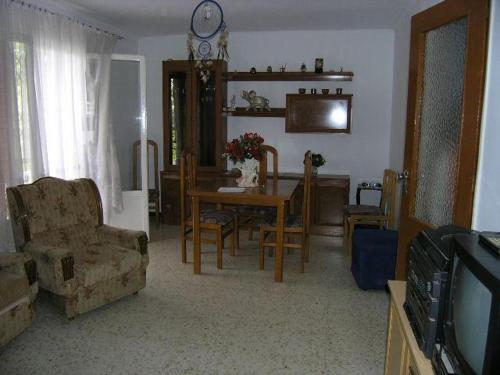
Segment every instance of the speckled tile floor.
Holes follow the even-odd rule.
[[[273,258],[266,258],[266,271],[258,271],[257,241],[242,241],[242,248],[234,258],[225,253],[223,271],[215,268],[215,248],[204,246],[202,276],[193,276],[191,263],[184,265],[180,263],[178,227],[166,227],[152,231],[147,287],[136,296],[130,296],[69,321],[42,297],[37,300],[37,316],[34,324],[0,351],[0,374],[51,374],[257,374],[383,374],[388,296],[384,291],[361,291],[356,287],[349,270],[349,261],[342,251],[339,238],[312,237],[312,256],[304,274],[298,272],[298,253],[286,255],[284,283],[273,282]]]

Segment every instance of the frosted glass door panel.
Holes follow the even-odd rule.
[[[414,216],[419,220],[434,226],[438,226],[452,223],[456,186],[457,167],[462,118],[462,107],[464,83],[465,60],[467,44],[467,21],[465,17],[459,20],[433,30],[426,33],[424,71],[419,140],[419,151],[416,186],[415,209]]]

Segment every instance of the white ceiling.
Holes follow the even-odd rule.
[[[308,30],[332,29],[350,29],[393,28],[400,17],[412,0],[218,0],[224,11],[224,18],[230,31]],[[200,0],[54,0],[60,4],[69,3],[85,15],[130,34],[140,37],[146,36],[185,33],[189,30],[191,13]]]

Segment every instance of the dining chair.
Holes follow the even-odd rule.
[[[238,216],[232,211],[228,210],[202,209],[200,213],[200,231],[202,232],[201,241],[203,243],[215,244],[217,249],[217,268],[222,269],[222,254],[226,237],[231,236],[230,256],[235,256],[235,251],[236,237],[238,225]],[[193,240],[193,226],[191,205],[188,196],[188,191],[196,188],[197,176],[197,165],[196,156],[191,152],[187,151],[183,151],[181,156],[180,175],[180,191],[181,221],[180,228],[182,264],[187,262],[186,246],[187,240]],[[215,239],[202,235],[208,232],[215,232]]]
[[[377,226],[380,228],[394,229],[395,225],[396,186],[397,180],[397,173],[387,168],[384,173],[380,206],[372,205],[349,205],[344,207],[344,244],[350,256],[352,249],[352,239],[354,231],[356,225]]]
[[[242,205],[235,208],[239,216],[239,225],[238,229],[244,229],[248,230],[248,240],[253,240],[253,232],[259,230],[259,222],[271,215],[275,215],[276,209],[272,207],[265,207],[246,205]],[[267,145],[261,145],[260,147],[263,152],[262,158],[259,163],[259,185],[262,186],[266,184],[268,179],[268,161],[270,154],[272,157],[272,178],[275,183],[278,179],[278,151],[273,146]]]
[[[304,272],[305,266],[305,262],[308,262],[310,250],[309,243],[310,216],[311,196],[312,156],[311,151],[307,151],[305,155],[304,164],[304,189],[302,207],[302,213],[299,215],[289,215],[285,218],[284,239],[284,248],[291,249],[297,248],[301,250],[300,272]],[[271,234],[275,234],[277,230],[275,217],[272,222],[260,226],[259,249],[260,270],[264,269],[265,253],[265,248],[276,248],[276,238],[273,243],[266,240]],[[295,242],[293,237],[299,237],[299,241]]]
[[[148,183],[148,206],[153,204],[155,212],[156,218],[157,223],[160,223],[160,199],[159,178],[158,155],[158,146],[156,142],[152,140],[147,140],[147,166],[148,175],[147,179]],[[137,140],[133,145],[133,190],[138,190],[138,173],[140,162],[140,151],[141,141]],[[150,151],[149,153],[150,147],[153,149],[153,158],[154,180],[154,188],[152,189],[149,188],[149,179]]]

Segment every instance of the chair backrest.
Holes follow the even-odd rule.
[[[272,154],[273,160],[273,182],[276,182],[278,179],[278,154],[277,150],[273,147],[269,145],[261,145],[260,147],[264,154],[260,160],[259,169],[259,185],[263,185],[267,182],[268,172],[268,160],[269,154]]]
[[[185,150],[181,153],[180,168],[180,194],[181,218],[181,223],[183,223],[188,215],[190,216],[190,207],[191,207],[187,192],[192,189],[196,186],[197,172],[197,162],[195,154],[189,151]]]
[[[309,233],[310,219],[311,194],[312,165],[312,151],[307,151],[305,155],[304,162],[304,189],[303,194],[302,213],[302,217],[304,229],[304,233]]]
[[[387,227],[390,229],[394,229],[395,223],[395,216],[396,194],[397,173],[395,171],[388,169],[384,170],[384,174],[382,190],[381,208],[387,217]]]
[[[75,226],[95,228],[103,223],[102,201],[97,187],[93,180],[89,179],[65,180],[52,177],[43,177],[32,183],[8,188],[7,193],[9,208],[17,250],[26,242],[45,232],[50,232],[64,228]]]
[[[148,139],[147,142],[147,172],[148,190],[149,188],[149,180],[150,152],[150,148],[154,149],[153,150],[153,161],[155,190],[159,191],[159,176],[158,153],[158,146],[156,142]],[[133,143],[133,190],[138,190],[138,167],[140,164],[140,151],[141,141],[139,140]]]

